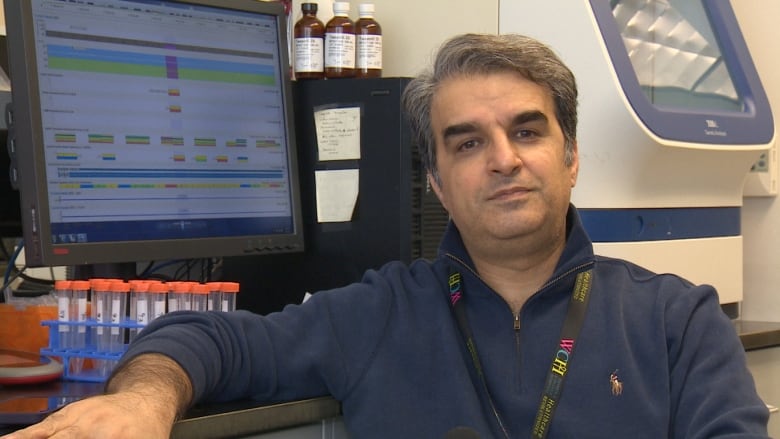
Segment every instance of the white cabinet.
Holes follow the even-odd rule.
[[[753,350],[747,352],[747,364],[753,375],[759,394],[767,404],[776,407],[780,406],[780,347],[773,347],[769,348]],[[769,428],[769,436],[775,438],[780,438],[780,414],[775,411],[770,415]]]

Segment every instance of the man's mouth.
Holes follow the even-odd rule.
[[[489,200],[499,200],[503,199],[512,198],[526,194],[530,192],[528,188],[516,186],[514,187],[507,188],[494,192],[489,198]]]

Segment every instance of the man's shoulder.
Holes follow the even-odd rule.
[[[657,272],[634,262],[614,257],[596,256],[594,267],[594,277],[600,288],[607,290],[612,298],[620,296],[628,300],[624,303],[640,308],[656,307],[667,308],[671,307],[694,308],[700,303],[707,302],[718,303],[718,295],[716,289],[710,284],[697,284],[675,273]]]
[[[640,263],[625,259],[605,256],[597,254],[594,258],[596,271],[601,273],[613,276],[623,277],[628,281],[632,281],[638,283],[650,283],[659,282],[669,284],[669,286],[676,286],[682,289],[689,289],[696,285],[687,279],[675,273],[654,270]]]

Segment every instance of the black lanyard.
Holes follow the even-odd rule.
[[[571,363],[575,342],[584,321],[590,294],[592,278],[592,269],[578,273],[575,283],[567,313],[563,324],[559,343],[555,350],[544,388],[531,435],[532,439],[542,439],[546,437],[563,388],[563,382]],[[451,267],[448,282],[451,306],[459,328],[466,341],[466,345],[484,391],[485,391],[493,413],[499,426],[505,437],[510,437],[490,394],[470,327],[466,315],[463,299],[463,286],[460,273]]]

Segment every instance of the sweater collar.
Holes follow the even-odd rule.
[[[578,211],[574,205],[570,204],[567,212],[566,223],[566,244],[552,277],[555,277],[577,266],[594,261],[594,256],[592,243],[583,226]],[[439,249],[439,256],[450,255],[464,262],[471,270],[476,271],[472,260],[466,249],[457,226],[450,220],[443,236]]]

